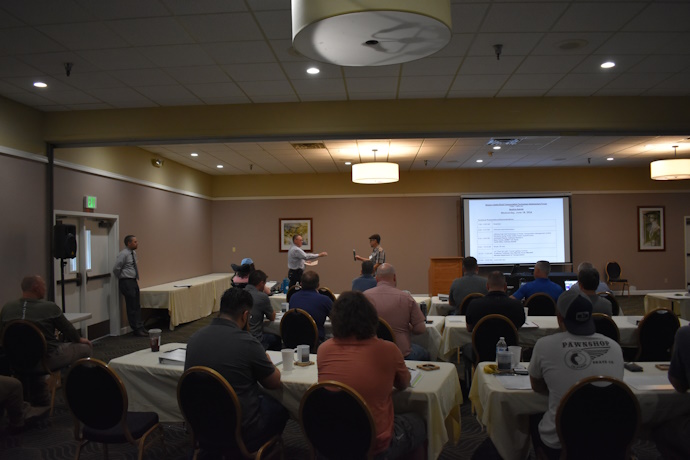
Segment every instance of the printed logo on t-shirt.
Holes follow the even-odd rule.
[[[562,343],[562,348],[571,348],[566,353],[564,357],[565,366],[573,370],[579,370],[588,368],[593,362],[596,364],[604,363],[596,359],[608,353],[610,346],[609,342],[605,340],[590,340],[588,341],[567,341]]]

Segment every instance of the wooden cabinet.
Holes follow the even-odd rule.
[[[430,260],[428,286],[430,296],[435,296],[441,293],[448,294],[453,280],[462,276],[462,257],[432,257]]]

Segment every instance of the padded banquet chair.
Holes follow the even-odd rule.
[[[306,344],[310,346],[310,353],[316,353],[318,345],[318,328],[313,318],[305,311],[299,308],[290,309],[284,314],[280,324],[280,331],[283,343],[288,348],[294,348],[298,345]]]
[[[301,286],[299,285],[292,285],[288,290],[286,296],[286,301],[289,302],[293,294],[298,291],[301,290]]]
[[[142,459],[145,449],[149,447],[153,441],[147,443],[148,436],[157,430],[165,452],[164,434],[158,418],[158,414],[154,412],[129,412],[127,394],[124,385],[120,379],[104,362],[90,358],[83,358],[73,364],[65,380],[64,388],[65,398],[69,407],[75,418],[75,438],[79,442],[76,454],[76,460],[80,457],[81,449],[90,441],[103,443],[104,457],[108,458],[107,444],[128,442],[138,448],[138,460]]]
[[[644,362],[647,361],[670,361],[676,331],[680,326],[679,320],[671,310],[661,308],[653,310],[646,314],[637,327],[638,343],[638,352],[635,360]]]
[[[535,293],[526,300],[525,305],[528,309],[527,316],[556,316],[556,304],[549,294],[541,293]]]
[[[614,340],[618,343],[620,343],[620,333],[617,325],[613,319],[607,315],[602,313],[593,313],[592,316],[595,324],[596,332],[601,334]]]
[[[611,292],[605,291],[606,292],[601,292],[597,294],[600,296],[606,299],[611,303],[612,307],[612,316],[618,316],[620,313],[620,307],[617,300],[613,294]]]
[[[372,451],[375,445],[376,435],[375,426],[371,412],[361,395],[348,385],[335,381],[325,381],[320,383],[312,385],[302,398],[299,412],[301,426],[313,450],[318,454],[332,460],[373,459]]]
[[[2,341],[2,346],[8,359],[12,373],[23,383],[24,395],[25,399],[31,400],[30,394],[34,386],[30,379],[37,379],[48,374],[47,386],[51,396],[50,403],[50,416],[53,413],[56,389],[61,385],[61,369],[50,371],[47,362],[47,343],[43,334],[37,326],[30,321],[22,320],[15,320],[10,322],[5,326]]]
[[[481,293],[471,293],[464,297],[460,304],[458,309],[459,315],[463,315],[462,316],[466,315],[467,308],[471,301],[477,298],[482,297],[485,295]]]
[[[612,285],[617,284],[622,284],[621,295],[624,295],[625,289],[627,286],[628,290],[628,295],[630,295],[629,286],[628,280],[621,277],[622,271],[619,263],[612,261],[607,263],[605,268],[606,274],[606,283],[613,289]]]
[[[517,329],[507,316],[492,314],[484,317],[475,325],[472,334],[472,343],[475,356],[475,365],[483,361],[496,361],[496,345],[500,337],[504,337],[508,346],[519,345],[519,338]]]
[[[615,378],[599,376],[594,376],[582,380],[572,387],[561,400],[556,416],[556,424],[558,435],[567,460],[622,460],[631,458],[631,445],[635,438],[640,424],[640,409],[637,399],[625,383]]]
[[[336,299],[336,298],[334,294],[329,288],[325,287],[319,287],[317,291],[321,294],[324,295],[325,295],[330,298],[334,303]]]
[[[378,320],[378,324],[376,334],[378,338],[389,341],[395,343],[395,335],[390,325],[383,319],[379,317]]]
[[[178,404],[185,420],[189,426],[192,433],[193,459],[196,460],[200,450],[214,454],[220,454],[227,459],[241,458],[246,459],[264,459],[282,453],[281,436],[274,436],[253,453],[249,451],[241,435],[242,412],[240,403],[232,386],[215,370],[202,366],[195,366],[186,370],[178,382],[177,391]]]

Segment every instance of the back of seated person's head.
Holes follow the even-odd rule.
[[[372,275],[374,271],[374,264],[371,260],[367,260],[363,262],[362,263],[361,273],[364,275]]]
[[[592,291],[596,290],[599,284],[600,280],[600,276],[598,272],[595,268],[584,268],[578,272],[578,282],[580,286],[584,289]]]
[[[468,257],[464,257],[462,263],[464,273],[465,272],[472,272],[478,268],[478,263],[476,258],[470,256]]]
[[[551,269],[550,263],[549,262],[544,260],[540,260],[535,264],[535,268],[537,268],[542,272],[547,275],[550,273]]]
[[[220,307],[220,313],[229,316],[234,319],[239,319],[245,311],[251,310],[253,304],[253,300],[250,293],[242,289],[233,287],[225,291],[221,298]]]
[[[255,270],[249,274],[248,283],[249,284],[253,286],[258,286],[261,282],[265,282],[267,280],[267,276],[263,271],[259,270]]]
[[[371,303],[363,293],[354,291],[347,291],[342,293],[334,303],[330,315],[332,326],[333,334],[335,338],[350,338],[354,337],[358,340],[363,340],[376,336],[376,332],[378,324],[378,316],[376,311]]]
[[[579,264],[577,269],[578,273],[583,269],[594,268],[593,264],[589,262],[583,262]]]
[[[376,273],[376,278],[381,280],[392,281],[395,275],[395,268],[391,264],[387,263],[383,263],[377,268]]]
[[[507,283],[505,277],[501,271],[495,270],[490,273],[487,278],[487,283],[489,290],[504,290]]]
[[[319,286],[320,279],[318,274],[314,271],[307,271],[303,273],[300,283],[303,289],[308,290],[316,290]]]

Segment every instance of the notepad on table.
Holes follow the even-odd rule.
[[[184,365],[186,357],[186,348],[178,348],[165,352],[161,353],[159,357],[159,363],[163,364]]]

